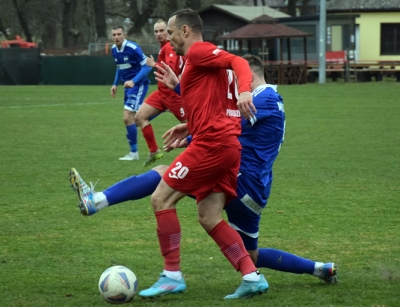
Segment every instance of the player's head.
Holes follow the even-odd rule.
[[[171,14],[168,22],[167,29],[171,43],[174,48],[175,52],[179,55],[185,55],[185,53],[193,42],[196,41],[202,40],[202,36],[203,24],[201,19],[198,13],[191,9],[183,9]]]
[[[248,61],[250,68],[254,74],[260,78],[264,78],[264,70],[262,60],[258,57],[254,55],[248,54],[247,54],[243,56],[244,59]]]
[[[162,19],[158,19],[154,25],[154,34],[157,40],[161,43],[165,42],[167,40],[168,36],[167,27],[167,22],[164,20]]]
[[[262,60],[258,57],[250,54],[247,54],[242,57],[248,62],[248,63],[252,72],[252,82],[251,86],[252,90],[254,90],[260,85],[265,84],[264,71],[263,64]]]
[[[116,46],[120,47],[125,39],[125,36],[124,31],[122,26],[121,26],[118,25],[113,27],[111,32],[113,41]]]

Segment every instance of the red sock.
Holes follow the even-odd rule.
[[[147,144],[150,151],[151,152],[156,152],[158,148],[158,146],[156,142],[153,130],[151,124],[148,125],[142,129],[142,133],[145,139]]]
[[[164,269],[170,271],[180,271],[180,246],[181,230],[179,221],[176,213],[176,209],[168,209],[170,210],[165,210],[155,213],[156,218],[157,222],[157,233],[160,245],[161,253],[164,258]]]
[[[236,270],[241,272],[243,276],[257,270],[244,246],[241,238],[239,234],[223,220],[213,228],[209,234],[214,240],[217,244],[224,255],[230,262]]]

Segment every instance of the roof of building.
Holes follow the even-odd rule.
[[[329,0],[326,4],[326,9],[331,12],[336,11],[336,12],[345,11],[354,11],[358,12],[365,11],[391,11],[396,10],[396,11],[400,10],[400,0]]]
[[[277,18],[290,17],[290,15],[283,13],[268,6],[243,6],[225,5],[221,5],[215,4],[205,8],[198,11],[201,13],[211,9],[215,9],[243,20],[249,22],[255,18],[263,15],[267,15],[271,17]]]
[[[245,39],[257,39],[266,38],[271,39],[278,38],[299,37],[312,36],[313,34],[306,33],[290,27],[280,23],[276,20],[266,15],[262,15],[255,19],[251,23],[233,31],[228,34],[217,37],[217,39],[227,40],[232,39],[238,39],[236,40]]]

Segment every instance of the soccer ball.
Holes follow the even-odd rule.
[[[128,268],[124,266],[119,265],[113,266],[105,270],[100,277],[98,285],[101,294],[105,301],[109,303],[116,304],[121,304],[130,302],[135,296],[137,292],[138,288],[138,281],[136,275]]]

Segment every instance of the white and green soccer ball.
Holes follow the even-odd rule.
[[[104,271],[100,277],[98,285],[101,294],[105,301],[112,304],[121,304],[130,302],[135,296],[137,292],[138,288],[138,281],[136,276],[129,268],[120,265],[116,265],[109,268]]]

